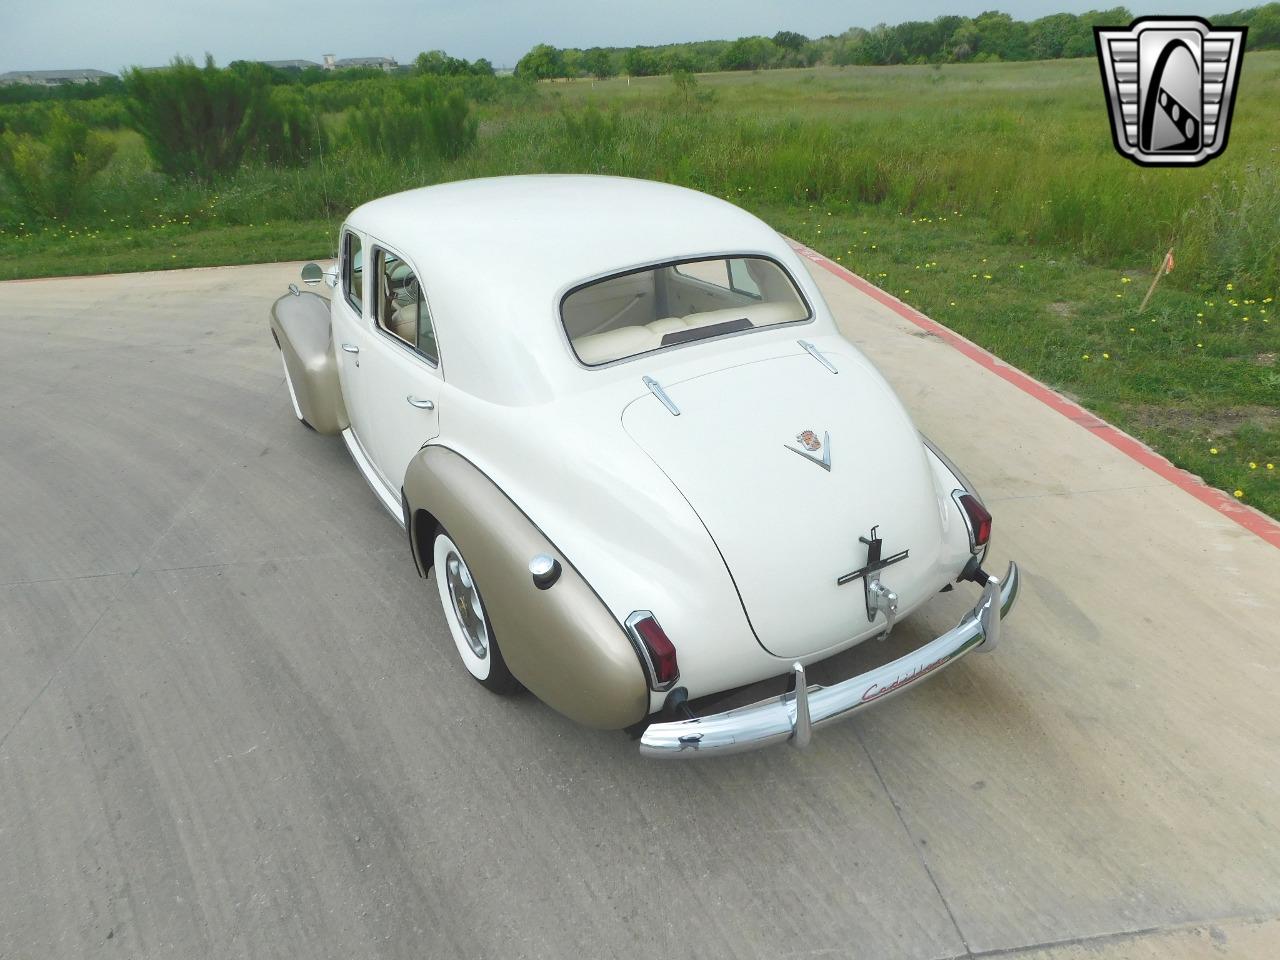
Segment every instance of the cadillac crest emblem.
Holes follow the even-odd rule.
[[[783,444],[787,449],[822,467],[826,471],[831,472],[831,457],[829,433],[824,432],[821,441],[815,430],[806,429],[796,435],[795,439],[802,447],[797,447],[787,444]],[[819,457],[819,450],[823,451]]]

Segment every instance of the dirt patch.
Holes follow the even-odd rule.
[[[1058,317],[1063,318],[1069,318],[1075,315],[1076,309],[1076,305],[1068,302],[1063,302],[1052,302],[1047,305],[1048,311]]]
[[[1134,424],[1139,427],[1204,435],[1210,438],[1231,434],[1243,425],[1250,424],[1266,430],[1280,425],[1280,409],[1258,405],[1246,405],[1210,411],[1176,407],[1133,406],[1128,408],[1128,414]]]
[[[1273,352],[1266,352],[1258,354],[1254,357],[1252,362],[1256,365],[1269,367],[1277,365],[1277,353]]]

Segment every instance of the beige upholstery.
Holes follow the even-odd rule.
[[[411,344],[415,344],[418,326],[418,305],[414,303],[397,307],[394,312],[388,327],[390,331]]]
[[[742,306],[691,314],[681,318],[670,317],[659,319],[643,325],[627,326],[601,333],[574,338],[572,342],[579,359],[588,364],[598,364],[657,349],[666,334],[681,330],[699,328],[746,317],[756,326],[764,326],[802,319],[805,314],[803,305],[792,298],[791,302],[771,303],[755,303]]]

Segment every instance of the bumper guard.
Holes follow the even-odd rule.
[[[795,747],[808,746],[813,728],[847,718],[856,712],[899,693],[975,649],[993,650],[999,642],[1001,621],[1015,602],[1019,587],[1019,571],[1012,561],[1003,579],[989,578],[977,605],[954,628],[925,645],[892,662],[829,687],[807,684],[803,664],[793,663],[795,690],[778,697],[704,717],[651,724],[641,736],[640,752],[652,758],[685,759],[742,752],[789,740]]]

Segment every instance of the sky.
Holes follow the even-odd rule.
[[[1116,0],[1005,0],[900,0],[892,5],[843,0],[735,0],[731,3],[682,0],[544,0],[538,3],[492,0],[441,2],[431,0],[348,0],[340,4],[315,0],[41,0],[0,0],[0,70],[94,68],[115,72],[130,65],[162,65],[179,53],[200,60],[209,52],[220,65],[236,59],[320,59],[325,52],[342,57],[387,55],[409,64],[420,50],[440,49],[470,60],[485,57],[496,66],[512,66],[533,45],[542,41],[559,47],[623,46],[717,39],[792,30],[811,36],[837,34],[853,26],[870,27],[882,21],[928,20],[943,14],[973,15],[993,7],[1021,19],[1116,6]],[[1137,14],[1213,14],[1252,4],[1247,0],[1222,0],[1221,9],[1171,0],[1132,0],[1124,5]]]

